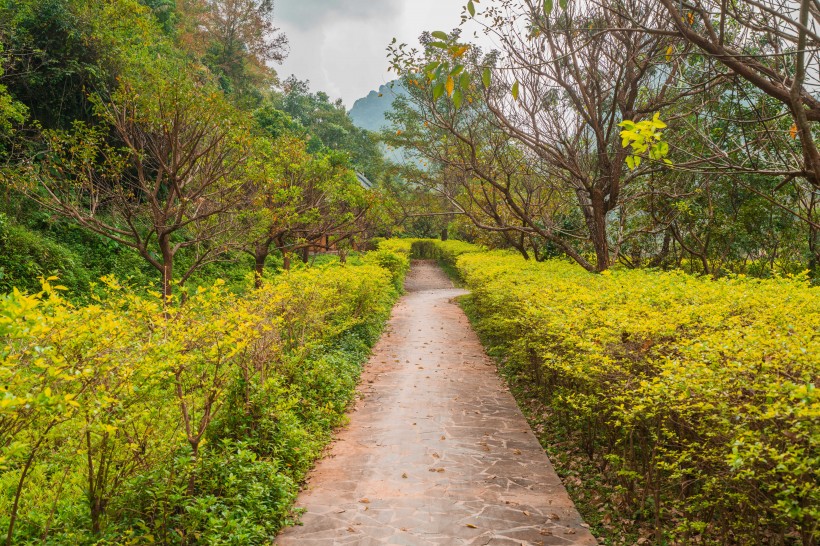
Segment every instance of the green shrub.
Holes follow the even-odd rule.
[[[288,519],[290,507],[298,491],[298,485],[281,471],[276,461],[262,459],[243,441],[224,440],[202,451],[199,459],[194,459],[189,451],[184,450],[176,454],[172,462],[140,476],[129,483],[124,494],[115,501],[114,508],[124,515],[106,531],[112,544],[122,544],[126,536],[133,543],[157,542],[163,544],[223,544],[246,545],[269,544],[270,540]]]
[[[441,257],[439,249],[437,245],[438,241],[431,239],[422,239],[418,240],[414,240],[411,244],[411,254],[412,258],[416,259],[437,260]]]
[[[409,260],[407,256],[403,254],[385,249],[379,249],[366,254],[365,263],[373,263],[387,270],[391,273],[393,283],[396,288],[400,290],[404,278],[409,268]]]
[[[91,278],[87,270],[83,267],[81,258],[71,250],[43,235],[11,222],[5,215],[0,214],[0,292],[7,292],[15,288],[34,293],[40,289],[39,277],[56,276],[60,278],[60,283],[68,288],[71,293],[87,293]]]

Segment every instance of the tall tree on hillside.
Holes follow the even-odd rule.
[[[288,38],[273,25],[274,0],[185,0],[180,4],[181,24],[180,40],[185,47],[193,51],[220,77],[224,90],[238,94],[245,99],[258,94],[258,88],[273,82],[274,73],[268,63],[283,61],[287,54]]]
[[[347,153],[354,168],[374,181],[378,179],[384,167],[383,155],[375,138],[371,133],[354,125],[340,99],[332,101],[326,93],[320,91],[314,93],[310,91],[309,82],[290,77],[284,83],[282,93],[275,102],[275,106],[285,112],[304,128],[308,142],[308,151],[314,153],[326,148]]]

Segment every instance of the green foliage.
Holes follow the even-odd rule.
[[[435,31],[431,33],[432,40],[427,43],[427,49],[430,54],[429,62],[420,69],[421,74],[427,80],[426,84],[432,89],[433,100],[436,101],[444,95],[450,98],[455,108],[460,109],[465,100],[470,102],[474,100],[475,88],[472,84],[472,74],[466,69],[464,56],[470,51],[471,46],[460,42],[457,34],[450,35],[441,31]],[[399,72],[399,59],[397,55],[401,48],[395,49],[391,46],[389,50],[393,56],[393,67]],[[424,85],[415,78],[409,78],[409,84],[419,87]],[[482,74],[482,81],[488,86],[488,71]],[[474,16],[474,8],[471,1],[467,8]]]
[[[66,127],[75,119],[87,119],[91,109],[83,88],[93,89],[106,86],[106,77],[101,67],[100,51],[83,42],[89,29],[82,15],[80,3],[67,0],[2,0],[0,4],[0,19],[3,23],[0,33],[7,54],[15,54],[7,64],[4,84],[11,96],[25,106],[34,120],[47,127]]]
[[[383,168],[382,152],[377,142],[371,133],[354,125],[340,99],[334,102],[325,92],[311,92],[307,82],[300,81],[293,77],[284,82],[284,93],[274,99],[274,106],[287,114],[309,134],[308,151],[314,153],[327,149],[347,154],[353,166],[372,180],[376,181]]]
[[[663,140],[663,136],[660,130],[667,127],[666,123],[660,120],[660,113],[655,113],[652,119],[637,121],[625,120],[618,124],[622,129],[620,133],[623,148],[630,147],[632,154],[626,157],[626,162],[630,169],[635,169],[639,167],[644,156],[656,161],[662,161],[669,166],[673,163],[667,157],[669,150],[669,144]]]
[[[245,442],[226,439],[205,452],[201,458],[195,459],[184,451],[176,455],[169,465],[157,467],[150,472],[137,477],[127,487],[123,497],[114,502],[129,509],[123,511],[122,536],[129,537],[133,543],[158,542],[164,544],[229,544],[242,545],[269,544],[271,538],[288,518],[298,487],[280,468],[275,460],[263,459]],[[191,476],[195,476],[197,487],[193,494],[187,493],[187,485]],[[118,540],[112,535],[112,543]]]
[[[38,277],[56,275],[60,277],[62,282],[71,291],[79,293],[87,293],[92,278],[84,265],[80,255],[63,245],[42,234],[10,221],[6,214],[0,213],[0,292],[8,292],[15,288],[28,291],[36,291],[39,287]]]
[[[21,103],[13,99],[9,94],[5,85],[0,85],[0,146],[3,146],[3,141],[10,137],[15,124],[21,124],[26,120],[28,112],[27,108]],[[0,42],[0,79],[4,74],[4,48],[2,42]]]
[[[366,261],[374,263],[390,272],[393,280],[394,286],[400,290],[402,286],[403,279],[410,267],[409,258],[402,254],[379,248],[379,249],[368,253],[366,256]]]

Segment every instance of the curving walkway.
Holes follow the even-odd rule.
[[[442,271],[432,262],[416,261],[406,283],[407,292],[394,309],[387,331],[378,343],[361,379],[360,399],[350,416],[350,425],[339,433],[326,458],[317,465],[296,505],[306,508],[302,525],[285,529],[276,540],[280,546],[345,544],[368,545],[592,545],[596,543],[579,516],[555,472],[461,310],[452,299],[465,292],[454,288]]]

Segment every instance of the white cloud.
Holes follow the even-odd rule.
[[[301,28],[310,28],[330,19],[374,19],[392,16],[400,12],[404,0],[383,0],[377,1],[369,0],[280,0],[275,7],[277,16],[280,20]]]
[[[449,30],[458,26],[465,0],[278,0],[275,10],[275,24],[284,30],[290,40],[290,55],[281,66],[274,67],[282,79],[294,74],[301,80],[310,80],[312,89],[326,91],[332,98],[341,97],[348,109],[356,99],[394,78],[387,70],[386,48],[394,36],[398,41],[416,45],[420,34],[425,30]]]

